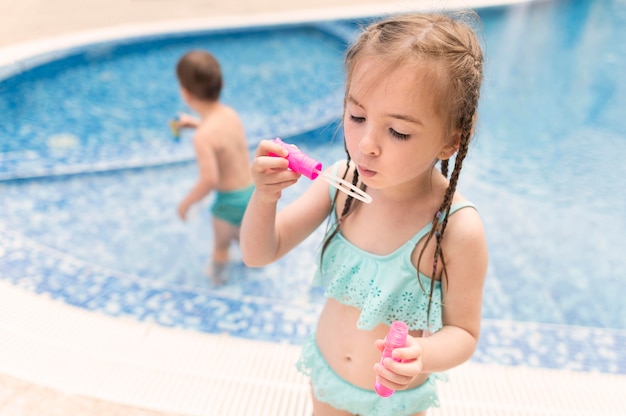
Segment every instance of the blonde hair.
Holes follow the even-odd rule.
[[[431,295],[438,270],[438,262],[441,258],[441,273],[447,277],[441,243],[447,224],[449,211],[469,144],[474,133],[480,89],[483,78],[483,52],[477,37],[470,24],[463,21],[467,16],[478,22],[477,16],[471,12],[456,16],[441,14],[412,14],[393,16],[372,24],[365,29],[353,45],[348,49],[345,60],[347,73],[346,95],[349,91],[353,70],[363,57],[379,59],[391,68],[403,65],[415,65],[417,71],[422,71],[425,67],[436,69],[433,73],[436,79],[435,87],[437,92],[438,111],[444,120],[446,137],[451,138],[454,132],[458,132],[459,141],[453,169],[445,195],[437,212],[433,214],[432,228],[418,257],[417,265],[418,271],[422,256],[429,242],[434,237],[436,241],[431,288]],[[340,218],[348,214],[353,201],[348,197]],[[444,176],[448,177],[448,160],[441,160],[441,170]],[[353,179],[354,184],[358,184],[358,174],[355,168]],[[335,234],[331,233],[327,238],[325,246]],[[440,217],[445,214],[444,219],[440,222]]]

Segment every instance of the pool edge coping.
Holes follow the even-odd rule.
[[[299,353],[299,346],[242,339],[222,334],[204,334],[125,319],[118,319],[55,302],[0,282],[0,299],[0,319],[0,330],[7,341],[5,353],[0,359],[0,371],[28,382],[60,390],[65,394],[80,395],[141,408],[195,415],[205,414],[208,408],[220,407],[222,414],[239,414],[248,404],[236,402],[227,404],[235,389],[238,394],[264,398],[265,414],[277,414],[278,407],[290,406],[292,415],[295,399],[302,415],[310,405],[307,379],[292,365]],[[449,371],[455,382],[440,384],[442,400],[449,411],[468,409],[491,411],[515,410],[520,415],[542,414],[547,415],[581,415],[593,407],[600,416],[616,415],[615,409],[622,409],[624,398],[618,394],[626,375],[477,363],[469,361]],[[434,409],[433,415],[449,414],[443,409]],[[572,396],[583,389],[589,394]],[[253,411],[261,410],[257,399]],[[575,408],[583,411],[571,412]]]
[[[293,11],[244,15],[226,15],[208,18],[180,19],[155,22],[117,25],[98,29],[76,31],[67,34],[21,42],[0,48],[0,80],[5,79],[24,69],[22,63],[27,60],[33,60],[28,68],[54,59],[64,51],[88,45],[93,43],[113,41],[131,37],[139,37],[160,34],[171,34],[202,30],[235,29],[250,26],[267,26],[287,24],[297,24],[354,18],[364,18],[404,12],[412,12],[434,10],[478,9],[544,1],[549,0],[474,0],[471,5],[462,0],[450,0],[436,8],[429,2],[410,1],[389,3],[384,5],[346,6],[316,9],[305,9]]]

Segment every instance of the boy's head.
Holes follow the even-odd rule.
[[[194,50],[185,54],[178,62],[176,68],[176,73],[180,84],[189,94],[198,99],[203,100],[216,101],[219,99],[223,83],[220,65],[216,58],[211,54],[205,51],[199,50]]]

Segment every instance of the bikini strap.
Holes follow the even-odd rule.
[[[464,208],[469,207],[474,208],[472,209],[478,210],[472,202],[465,200],[467,201],[462,201],[451,205],[449,215],[451,215],[457,211]],[[445,213],[440,219],[440,223],[442,222],[445,216]]]
[[[410,240],[412,244],[416,244],[427,234],[431,231],[432,227],[432,221],[426,225]],[[451,205],[449,215],[453,214],[461,209],[469,207],[477,210],[474,204],[469,201],[462,201]],[[446,215],[444,212],[439,219],[439,225],[444,221]]]

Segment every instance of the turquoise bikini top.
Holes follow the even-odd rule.
[[[435,332],[442,328],[442,298],[440,281],[434,281],[431,307],[428,315],[428,308],[431,279],[419,272],[420,285],[417,279],[417,271],[411,260],[411,254],[419,240],[431,230],[430,222],[414,236],[391,254],[385,255],[378,255],[367,252],[355,246],[338,231],[328,245],[323,256],[323,262],[316,272],[313,285],[327,287],[324,295],[335,299],[343,304],[355,307],[361,311],[357,325],[359,329],[371,330],[380,323],[388,325],[397,320],[405,322],[411,330],[424,330]],[[464,201],[451,206],[450,215],[460,209],[467,207],[475,207],[470,202]],[[336,192],[334,187],[329,187],[332,201]],[[333,220],[337,223],[337,213],[333,210]],[[442,214],[440,222],[445,218]]]

